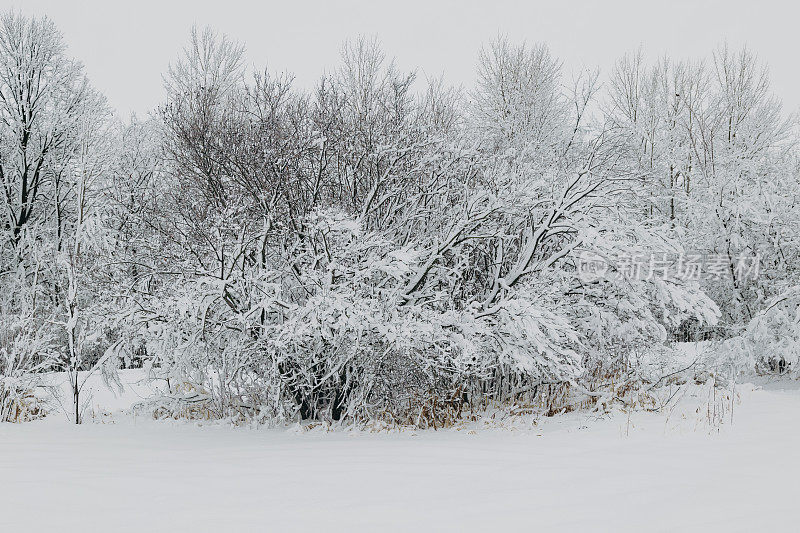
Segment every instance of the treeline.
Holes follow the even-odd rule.
[[[216,416],[275,422],[298,419],[379,420],[429,427],[448,422],[465,408],[535,397],[543,385],[563,387],[592,401],[605,397],[606,380],[649,380],[635,366],[636,357],[690,326],[729,340],[725,365],[734,372],[775,367],[752,349],[792,323],[791,289],[797,282],[799,183],[796,123],[770,91],[767,70],[752,52],[719,47],[708,60],[646,63],[640,51],[622,58],[607,76],[590,70],[569,77],[545,45],[526,46],[499,39],[480,51],[477,86],[459,89],[397,69],[374,40],[360,39],[344,44],[339,65],[307,92],[293,88],[291,75],[245,69],[243,47],[210,31],[193,32],[189,45],[165,75],[166,101],[145,120],[118,121],[67,49],[51,21],[8,13],[0,24],[0,416],[12,419],[44,371],[65,371],[73,387],[73,419],[82,419],[81,388],[89,372],[102,372],[112,382],[121,366],[145,366],[179,404],[188,390]],[[680,258],[689,253],[715,259],[713,276],[623,275],[630,259],[663,254]],[[607,274],[589,279],[580,270],[586,253],[603,257]],[[759,258],[759,275],[741,271],[741,258]]]

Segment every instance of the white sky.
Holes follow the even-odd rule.
[[[379,36],[387,55],[395,57],[400,68],[417,68],[421,75],[443,75],[452,84],[472,84],[477,50],[500,32],[515,40],[547,43],[568,69],[597,65],[606,73],[618,57],[642,44],[650,58],[666,52],[676,58],[704,56],[724,40],[735,46],[746,44],[770,64],[774,92],[783,99],[787,111],[800,109],[800,6],[791,0],[673,1],[666,0],[546,1],[442,1],[438,0],[336,1],[142,0],[0,0],[0,8],[14,7],[28,14],[47,14],[62,31],[73,56],[83,61],[93,83],[123,115],[131,111],[143,114],[160,103],[163,95],[161,76],[187,42],[191,25],[210,26],[247,45],[247,60],[256,67],[295,73],[298,86],[311,88],[322,72],[335,66],[342,41],[362,34]]]

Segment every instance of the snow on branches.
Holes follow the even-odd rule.
[[[530,398],[542,384],[568,385],[587,394],[587,376],[599,365],[616,372],[635,351],[667,343],[691,328],[706,336],[737,337],[748,354],[775,348],[784,365],[798,365],[774,331],[791,329],[795,311],[764,304],[797,283],[799,193],[795,130],[769,92],[766,73],[749,51],[716,50],[712,63],[644,63],[641,54],[622,58],[603,87],[598,72],[587,70],[566,84],[560,63],[544,45],[516,45],[501,37],[480,52],[477,87],[463,93],[434,80],[421,88],[414,72],[402,72],[371,39],[345,43],[340,64],[311,91],[295,89],[290,75],[248,71],[241,46],[210,31],[193,31],[189,47],[166,75],[167,99],[148,121],[117,122],[64,47],[51,22],[11,14],[0,23],[0,211],[0,414],[4,419],[45,370],[66,370],[73,387],[71,418],[80,423],[84,374],[99,371],[112,381],[118,366],[146,366],[151,379],[165,384],[157,411],[279,422],[301,418],[343,421],[386,420],[434,427],[467,406]],[[659,275],[629,276],[630,259],[660,255],[714,257],[714,278]],[[736,263],[742,257],[761,258],[761,276],[743,276]],[[586,278],[582,263],[587,256],[602,258],[603,275]]]

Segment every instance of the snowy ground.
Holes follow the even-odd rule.
[[[795,523],[800,474],[800,391],[794,383],[737,387],[740,400],[720,425],[709,424],[709,402],[703,389],[670,413],[635,413],[630,419],[623,413],[605,417],[577,412],[538,421],[519,419],[502,429],[474,426],[442,431],[375,433],[289,429],[255,429],[156,421],[115,412],[76,428],[58,414],[33,423],[0,425],[0,531],[132,531],[448,531],[721,531],[788,530]],[[94,409],[119,410],[128,399],[94,401]],[[135,390],[136,373],[128,373],[128,390]]]

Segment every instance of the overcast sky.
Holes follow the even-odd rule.
[[[387,55],[395,57],[400,68],[417,68],[421,75],[443,75],[448,82],[469,85],[474,78],[474,65],[479,47],[500,33],[518,41],[546,42],[568,69],[597,65],[606,73],[618,57],[642,44],[650,58],[666,52],[675,58],[706,56],[720,42],[748,46],[769,63],[774,90],[791,112],[800,108],[800,10],[793,1],[626,1],[459,1],[420,0],[371,1],[284,1],[194,0],[0,0],[0,6],[18,8],[27,14],[47,14],[63,32],[72,55],[83,61],[93,83],[123,115],[131,111],[143,114],[162,101],[162,75],[187,42],[191,25],[208,25],[246,44],[248,61],[255,66],[292,72],[301,87],[311,87],[322,72],[335,66],[342,41],[363,34],[379,36]]]

